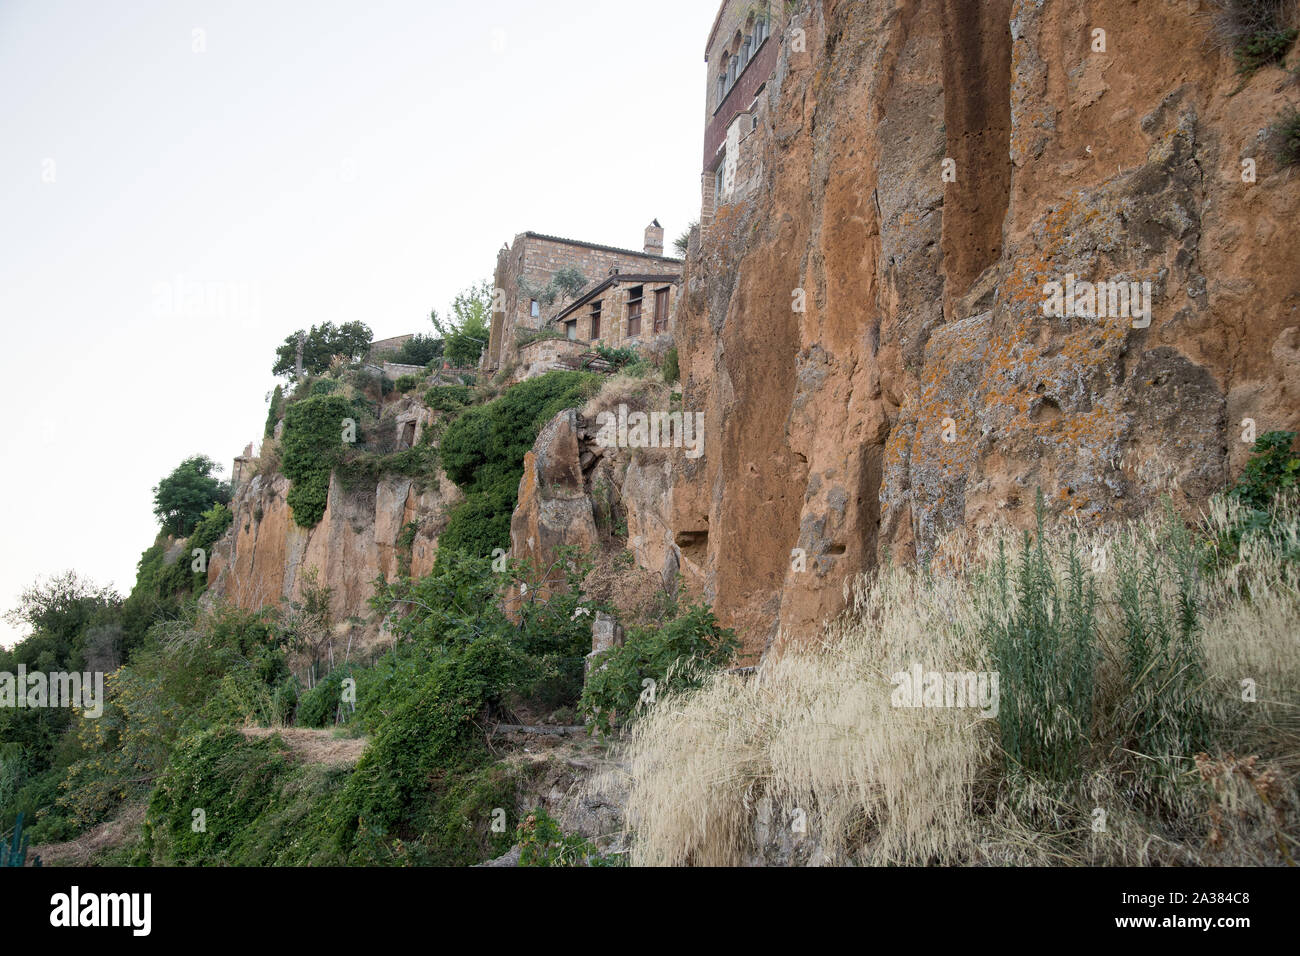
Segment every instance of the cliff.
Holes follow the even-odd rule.
[[[705,411],[709,454],[674,470],[671,517],[676,542],[697,553],[693,583],[711,597],[721,620],[743,630],[750,652],[770,646],[782,635],[807,635],[843,605],[845,580],[885,560],[933,559],[945,530],[1000,520],[1027,525],[1040,487],[1051,509],[1095,526],[1143,510],[1169,492],[1181,509],[1194,509],[1248,457],[1247,418],[1258,432],[1300,425],[1300,249],[1285,240],[1300,205],[1300,180],[1273,157],[1268,130],[1296,97],[1295,81],[1275,66],[1241,77],[1231,58],[1214,47],[1208,4],[1053,0],[828,0],[804,5],[787,30],[762,116],[762,181],[749,201],[723,207],[691,246],[678,331],[686,408]],[[1136,283],[1150,294],[1150,318],[1043,314],[1048,286],[1073,281]]]

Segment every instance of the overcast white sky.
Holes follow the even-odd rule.
[[[671,241],[698,215],[705,43],[717,8],[715,0],[477,0],[0,0],[0,316],[7,447],[0,479],[6,541],[0,557],[0,611],[34,580],[69,568],[128,593],[139,557],[156,535],[150,488],[186,456],[203,452],[225,465],[262,431],[275,347],[291,331],[314,323],[364,320],[378,337],[431,329],[427,317],[473,281],[490,277],[499,247],[527,229],[639,249],[645,225],[657,216]],[[20,636],[0,621],[0,643]],[[189,288],[171,304],[166,291]]]

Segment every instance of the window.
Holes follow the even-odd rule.
[[[743,71],[749,61],[751,56],[753,36],[746,36],[742,43],[740,54],[740,70]]]
[[[716,95],[717,107],[721,107],[726,95],[726,78],[725,73],[717,77],[717,88]]]
[[[725,181],[725,168],[726,162],[725,153],[715,172],[715,201],[722,199]]]
[[[627,334],[629,338],[639,336],[641,329],[643,286],[632,287],[629,292]]]
[[[655,291],[654,330],[655,334],[667,332],[668,328],[669,291],[667,287]]]
[[[567,336],[568,341],[576,341],[577,337],[577,319],[565,322]]]
[[[737,67],[738,61],[734,58],[730,60],[728,67],[728,88],[734,86],[738,74]]]
[[[590,332],[590,339],[593,341],[600,339],[601,327],[601,318],[602,302],[598,300],[591,305]]]
[[[539,303],[536,299],[532,300],[531,299],[530,310],[531,317],[535,318],[539,317],[540,313]]]

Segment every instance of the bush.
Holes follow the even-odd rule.
[[[697,686],[713,671],[731,664],[740,645],[733,631],[720,627],[708,606],[689,607],[686,612],[659,627],[633,629],[627,636],[624,645],[606,650],[591,661],[580,702],[581,710],[595,729],[608,735],[615,720],[626,721],[635,714],[648,680],[653,681],[655,698],[670,689],[678,691]]]
[[[310,728],[321,728],[334,725],[338,720],[342,703],[343,679],[353,677],[352,667],[343,667],[334,670],[310,689],[302,693],[298,700],[296,715],[296,722],[298,726]]]
[[[629,347],[613,348],[602,345],[598,345],[595,351],[600,358],[610,363],[615,370],[622,368],[640,360],[639,353],[635,347]]]
[[[1040,490],[1037,507],[1038,527],[1036,536],[1025,531],[1019,563],[1013,578],[1002,544],[989,581],[991,593],[984,609],[983,633],[996,658],[1001,676],[999,714],[1002,747],[1013,768],[1057,780],[1071,779],[1080,772],[1080,750],[1085,746],[1091,723],[1093,673],[1096,661],[1096,596],[1093,584],[1087,581],[1073,537],[1069,542],[1065,580],[1059,586],[1053,572],[1053,562],[1046,552],[1043,497]]]
[[[530,867],[619,866],[619,857],[601,855],[598,848],[579,836],[564,833],[557,822],[543,808],[534,808],[516,828],[516,841],[521,848],[518,866]]]
[[[419,385],[420,380],[417,376],[408,374],[399,376],[394,383],[394,387],[397,392],[404,394],[413,390]]]
[[[662,368],[663,379],[665,383],[673,383],[677,381],[680,375],[678,353],[676,346],[667,349]]]
[[[1292,109],[1278,120],[1271,129],[1271,135],[1274,142],[1274,150],[1279,164],[1285,167],[1300,165],[1300,110]]]
[[[330,478],[333,469],[342,459],[344,447],[343,437],[344,423],[354,414],[351,405],[338,395],[312,398],[290,405],[285,414],[285,426],[282,443],[284,473],[292,482],[287,498],[297,524],[306,528],[314,527],[323,516],[327,503]]]
[[[1287,27],[1288,10],[1292,5],[1290,0],[1212,0],[1216,9],[1213,20],[1215,31],[1222,45],[1230,52],[1237,64],[1238,72],[1248,76],[1263,66],[1282,61],[1296,36],[1296,31]]]
[[[470,388],[462,385],[436,386],[429,389],[425,395],[425,404],[432,410],[451,413],[458,412],[473,401],[473,394]]]
[[[580,406],[599,380],[590,373],[554,371],[514,386],[501,397],[485,405],[468,408],[446,429],[439,448],[445,473],[466,492],[466,499],[451,512],[447,528],[440,537],[439,560],[446,550],[461,550],[474,555],[489,555],[495,547],[509,547],[509,522],[516,503],[524,456],[532,447],[541,428],[563,409]]]

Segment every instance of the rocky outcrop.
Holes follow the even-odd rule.
[[[511,521],[511,553],[513,557],[526,559],[551,582],[563,581],[564,575],[559,559],[560,548],[571,547],[585,553],[596,549],[598,537],[593,508],[583,467],[583,434],[576,409],[569,409],[560,413],[541,430],[532,450],[526,453],[516,509]],[[588,469],[593,458],[587,451]]]
[[[1132,3],[1127,0],[824,0],[805,3],[788,28],[765,112],[762,183],[750,201],[720,208],[688,259],[678,333],[686,408],[705,411],[708,455],[673,468],[670,527],[686,573],[754,652],[814,630],[843,605],[843,582],[889,555],[900,560],[931,559],[945,530],[1000,519],[1028,526],[1039,488],[1053,511],[1098,524],[1141,511],[1166,493],[1191,510],[1226,482],[1248,456],[1241,421],[1251,417],[1259,431],[1300,426],[1296,348],[1300,341],[1300,247],[1287,239],[1300,210],[1300,177],[1278,166],[1267,147],[1267,129],[1296,97],[1283,72],[1269,68],[1244,81],[1229,57],[1210,49],[1205,3]],[[1151,318],[1044,315],[1047,286],[1071,276],[1082,282],[1150,283]]]
[[[421,488],[414,479],[390,476],[359,488],[347,488],[335,474],[330,483],[327,508],[321,521],[309,530],[295,524],[286,497],[290,482],[280,474],[256,476],[241,487],[232,503],[234,518],[230,532],[214,546],[208,569],[210,589],[231,603],[247,609],[277,606],[283,601],[300,598],[308,569],[316,569],[317,583],[331,589],[331,611],[336,622],[352,616],[364,616],[378,575],[394,579],[409,562],[409,573],[419,577],[433,568],[438,536],[446,525],[449,508],[461,499],[460,490],[441,474],[438,486]]]
[[[582,412],[572,409],[561,412],[541,430],[532,450],[527,453],[511,528],[511,557],[525,561],[555,583],[564,579],[558,558],[562,548],[571,548],[588,557],[607,549],[627,547],[637,568],[653,573],[666,588],[674,586],[683,556],[674,541],[670,520],[673,484],[678,457],[661,449],[632,449],[601,446],[594,417],[607,409],[598,403]],[[647,402],[644,395],[621,395],[616,398],[639,408]]]

